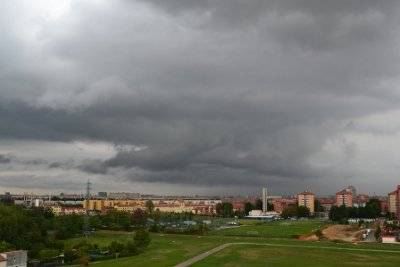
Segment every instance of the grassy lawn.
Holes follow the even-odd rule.
[[[225,249],[193,265],[193,267],[212,266],[225,266],[233,267],[237,266],[290,267],[294,266],[299,267],[318,267],[322,266],[327,267],[376,266],[388,267],[391,266],[398,266],[400,259],[400,253],[365,252],[355,251],[341,251],[313,248],[303,248],[273,247],[249,245],[237,245]]]
[[[65,246],[70,247],[78,243],[83,240],[85,240],[89,242],[90,243],[95,243],[99,245],[101,247],[105,247],[113,241],[125,242],[133,238],[133,232],[115,231],[99,231],[94,234],[90,236],[87,238],[82,237],[69,239],[65,241]]]
[[[289,222],[278,222],[262,224],[252,223],[238,228],[214,231],[205,236],[183,235],[151,234],[152,240],[148,249],[143,253],[136,256],[91,263],[97,267],[110,266],[125,267],[132,266],[173,266],[221,244],[243,242],[270,244],[270,246],[242,245],[236,245],[229,247],[193,266],[316,266],[393,266],[394,262],[400,262],[400,253],[386,253],[370,251],[348,251],[342,249],[372,249],[400,251],[400,246],[385,244],[359,244],[324,242],[311,242],[295,240],[287,237],[307,233],[321,226],[321,222],[313,221],[291,221]],[[128,232],[100,231],[86,239],[88,242],[95,243],[101,247],[105,247],[114,240],[124,242],[132,238],[133,234]],[[86,238],[74,238],[66,241],[67,246],[71,246]],[[260,233],[256,235],[248,234],[248,231],[256,231]]]
[[[163,236],[157,235],[152,237],[152,242],[149,248],[142,254],[132,257],[123,258],[116,260],[104,261],[100,263],[96,264],[96,266],[119,266],[123,267],[140,266],[173,266],[185,260],[203,252],[220,244],[220,241],[210,238],[187,236],[175,236],[177,235],[169,236]]]
[[[261,223],[252,222],[235,228],[224,229],[212,231],[210,234],[213,235],[236,236],[249,236],[275,238],[291,238],[295,236],[307,234],[322,227],[324,222],[314,220],[316,221],[280,221]]]
[[[117,259],[118,260],[109,260],[93,263],[98,267],[107,266],[172,266],[207,250],[226,242],[226,238],[220,238],[209,236],[174,235],[152,234],[151,236],[152,240],[148,249],[143,253],[136,256]],[[125,242],[130,238],[132,238],[132,233],[119,232],[115,233],[111,232],[100,232],[93,235],[87,239],[88,242],[95,243],[102,247],[106,246],[113,241]],[[67,241],[67,245],[73,245],[86,238],[75,238]]]

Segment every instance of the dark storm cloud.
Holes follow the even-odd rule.
[[[62,166],[62,164],[58,162],[54,162],[48,165],[50,166],[47,167],[52,168],[58,168]]]
[[[1,155],[0,153],[0,164],[3,163],[10,163],[11,161],[11,160],[8,156],[4,155]]]
[[[34,20],[35,27],[27,34],[31,22],[21,26],[13,16],[23,12],[7,4],[0,14],[0,26],[8,29],[0,46],[0,63],[6,67],[0,69],[0,137],[30,140],[72,141],[77,140],[102,141],[135,148],[119,149],[116,155],[107,160],[88,160],[68,166],[90,174],[108,174],[110,169],[127,173],[127,179],[140,182],[204,185],[230,184],[240,186],[244,184],[258,186],[267,178],[281,188],[279,179],[297,181],[322,178],[329,182],[329,168],[315,166],[311,159],[326,143],[348,129],[348,124],[366,116],[398,109],[400,94],[396,86],[400,69],[398,48],[400,17],[399,2],[395,1],[196,1],[121,1],[101,4],[73,1],[64,17],[54,21]],[[344,152],[349,158],[360,152],[355,143],[343,142]],[[64,168],[62,163],[54,162],[47,167]]]
[[[107,172],[107,168],[103,162],[99,160],[84,160],[82,164],[78,166],[78,170],[79,169],[85,172],[97,174],[106,174]]]

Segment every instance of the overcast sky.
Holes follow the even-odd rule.
[[[183,194],[250,194],[259,192],[261,186],[269,186],[271,194],[291,194],[307,189],[321,195],[330,194],[343,187],[352,184],[362,193],[388,194],[400,181],[400,1],[337,0],[333,1],[308,0],[276,1],[202,0],[85,1],[79,0],[36,1],[2,0],[0,8],[0,191],[23,192],[81,192],[87,179],[93,182],[95,191],[126,191],[146,193]]]

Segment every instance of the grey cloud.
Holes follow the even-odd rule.
[[[1,155],[0,153],[0,163],[10,163],[11,161],[11,160],[8,156],[4,155]]]
[[[328,140],[350,130],[345,126],[367,116],[397,110],[400,94],[396,87],[400,64],[397,41],[400,4],[396,1],[279,1],[121,1],[99,5],[74,0],[65,16],[50,23],[40,19],[34,26],[34,34],[19,38],[21,26],[17,19],[3,19],[4,12],[19,18],[21,12],[8,6],[0,10],[0,26],[9,29],[0,45],[1,63],[10,63],[0,73],[2,79],[0,101],[0,139],[14,138],[24,140],[63,141],[85,140],[140,146],[145,149],[122,150],[107,160],[77,162],[67,167],[61,162],[50,163],[49,168],[76,168],[86,173],[108,175],[110,170],[128,172],[127,179],[136,182],[184,184],[224,184],[257,186],[267,178],[284,190],[282,181],[306,181],[319,178],[329,182],[329,170],[317,168],[311,161]],[[356,144],[344,143],[344,154],[353,158],[359,151]]]
[[[83,163],[78,166],[78,170],[79,168],[80,170],[88,173],[101,174],[106,174],[107,172],[107,168],[105,164],[102,161],[98,160],[85,160]]]
[[[62,166],[62,164],[58,162],[54,162],[48,165],[50,166],[47,167],[52,168],[58,168]]]

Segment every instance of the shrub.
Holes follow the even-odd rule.
[[[134,243],[138,249],[143,249],[147,247],[150,243],[151,240],[148,231],[141,229],[136,232],[134,238]]]
[[[138,254],[138,248],[135,243],[134,241],[128,241],[125,246],[125,253],[129,255],[134,255]]]
[[[4,252],[15,249],[14,245],[11,244],[5,241],[1,241],[0,244],[0,252]]]
[[[112,241],[108,247],[109,251],[113,254],[118,253],[124,252],[123,251],[125,248],[124,244],[116,241]]]
[[[78,253],[78,251],[74,249],[66,249],[64,252],[64,261],[67,263],[71,263],[77,260],[79,256]]]
[[[49,261],[59,256],[59,251],[55,249],[44,249],[39,252],[39,257],[40,261]]]

